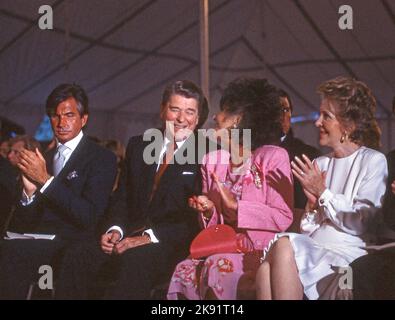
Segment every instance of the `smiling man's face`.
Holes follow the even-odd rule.
[[[174,123],[174,134],[177,142],[178,141],[185,139],[190,133],[194,131],[198,123],[199,118],[198,109],[198,103],[196,99],[192,98],[187,98],[177,94],[173,94],[169,100],[166,104],[161,106],[161,118],[164,122],[168,121]]]

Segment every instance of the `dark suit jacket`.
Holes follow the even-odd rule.
[[[17,185],[18,170],[13,167],[9,162],[9,161],[1,157],[0,158],[0,232],[3,232],[6,222],[8,218],[18,190]]]
[[[302,153],[309,157],[310,161],[320,156],[321,152],[317,149],[311,146],[306,144],[298,138],[295,138],[291,129],[284,140],[281,142],[280,146],[286,149],[289,155],[290,161],[293,161],[295,156],[301,157]],[[300,208],[304,209],[306,204],[307,199],[304,193],[301,185],[295,177],[294,182],[294,208]]]
[[[103,218],[114,182],[116,173],[116,158],[114,154],[93,142],[88,137],[84,136],[62,170],[43,193],[38,193],[32,204],[25,207],[19,204],[14,215],[10,229],[21,232],[34,232],[56,234],[63,239],[78,239],[92,237],[97,227],[99,220]],[[47,154],[47,171],[52,173],[52,162],[55,149]]]
[[[383,209],[385,221],[389,227],[395,230],[395,196],[392,192],[391,185],[395,178],[395,149],[387,154],[388,170],[388,179],[387,188],[384,200]]]
[[[135,136],[130,139],[127,148],[125,170],[122,174],[117,201],[111,209],[112,218],[108,225],[119,225],[125,232],[125,236],[134,234],[137,229],[140,234],[142,229],[152,228],[155,235],[161,243],[177,250],[187,249],[190,242],[199,230],[197,214],[188,207],[187,200],[192,195],[201,194],[201,176],[199,162],[205,152],[201,153],[197,152],[197,144],[193,141],[195,136],[189,137],[178,152],[184,152],[188,149],[194,149],[195,153],[192,164],[181,164],[177,163],[169,164],[162,177],[151,202],[149,200],[158,163],[146,164],[143,158],[144,150],[152,141],[143,141],[142,136]]]

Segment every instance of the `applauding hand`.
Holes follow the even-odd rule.
[[[313,164],[307,156],[303,155],[302,157],[304,161],[295,156],[295,161],[291,161],[292,171],[294,175],[300,182],[304,190],[309,202],[315,203],[324,191],[326,188],[325,186],[326,172],[321,172],[318,167],[316,163]]]
[[[37,191],[37,187],[36,184],[31,181],[23,174],[21,175],[23,186],[23,188],[26,194],[30,197]]]
[[[40,151],[36,148],[35,152],[24,149],[19,154],[20,159],[17,165],[24,175],[31,181],[36,183],[42,187],[51,176],[47,173],[46,166],[46,162]]]

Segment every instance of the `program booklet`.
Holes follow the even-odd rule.
[[[11,232],[7,231],[5,236],[4,237],[5,240],[24,239],[36,239],[53,240],[56,236],[57,235],[49,234],[43,234],[25,233],[23,234]]]

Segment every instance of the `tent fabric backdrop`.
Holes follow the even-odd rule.
[[[63,82],[75,82],[81,84],[89,93],[91,112],[88,133],[103,139],[115,138],[125,142],[130,135],[142,133],[145,129],[159,124],[158,113],[161,94],[165,85],[178,79],[190,79],[199,83],[200,28],[199,27],[199,0],[47,0],[1,0],[0,8],[0,114],[26,127],[28,133],[33,134],[43,117],[45,99],[54,86]],[[367,83],[377,97],[380,123],[383,133],[383,152],[395,148],[394,119],[391,115],[391,101],[395,94],[395,1],[383,0],[351,0],[346,3],[353,8],[353,30],[340,30],[338,9],[345,1],[329,0],[210,0],[209,20],[210,36],[210,101],[211,115],[216,112],[222,90],[229,81],[240,76],[264,77],[289,92],[295,106],[294,116],[308,115],[319,110],[319,98],[315,89],[321,82],[339,75],[350,75]],[[312,145],[318,145],[318,135],[312,121],[294,123],[296,134]],[[38,8],[45,3],[51,5],[54,13],[54,30],[41,30],[38,26]]]

